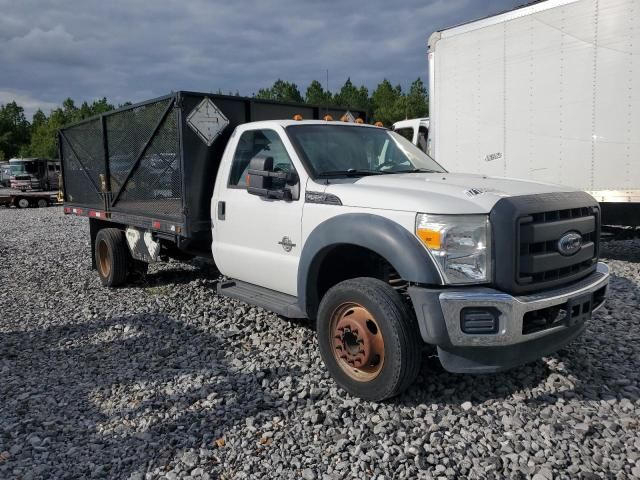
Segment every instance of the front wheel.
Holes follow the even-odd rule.
[[[421,361],[421,346],[415,318],[398,292],[386,283],[372,278],[356,278],[339,283],[326,293],[319,306],[317,330],[320,354],[331,375],[340,386],[351,394],[367,400],[379,401],[399,394],[413,382],[419,372]]]
[[[31,204],[28,198],[22,197],[21,197],[17,199],[16,203],[19,208],[27,208],[31,206]]]

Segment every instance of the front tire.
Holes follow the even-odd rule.
[[[16,201],[16,205],[20,208],[24,209],[25,208],[29,208],[31,205],[31,203],[28,198],[23,197],[19,197]]]
[[[416,378],[420,369],[422,347],[415,317],[398,292],[385,282],[371,278],[357,278],[340,282],[325,294],[319,306],[317,331],[320,354],[329,372],[339,386],[353,395],[367,400],[378,401],[395,396],[407,388]]]
[[[122,285],[125,281],[129,272],[129,254],[127,246],[125,242],[124,232],[115,228],[106,228],[99,231],[96,237],[95,244],[95,259],[96,265],[101,282],[103,286],[112,287]]]

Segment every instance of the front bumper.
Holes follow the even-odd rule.
[[[513,296],[491,288],[473,288],[450,290],[434,290],[413,286],[409,290],[424,342],[438,346],[439,356],[444,368],[450,371],[479,373],[500,371],[532,361],[561,348],[582,333],[592,312],[601,307],[604,301],[609,278],[609,269],[605,264],[599,263],[595,272],[582,280],[568,286],[529,295]],[[465,333],[463,326],[463,312],[469,308],[490,310],[495,313],[497,323],[495,331],[491,333],[475,334]]]

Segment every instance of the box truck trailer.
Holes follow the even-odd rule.
[[[59,131],[66,214],[88,216],[92,263],[103,285],[114,288],[152,263],[170,257],[181,259],[196,255],[212,259],[222,275],[216,291],[287,317],[315,320],[321,357],[335,381],[349,393],[375,401],[396,395],[411,384],[419,372],[423,351],[437,349],[442,366],[453,372],[482,373],[504,370],[554,352],[582,334],[605,299],[610,271],[599,259],[600,210],[596,201],[585,192],[539,183],[449,173],[403,136],[383,128],[364,124],[364,113],[325,112],[321,108],[191,92],[180,92],[95,117]],[[333,121],[329,118],[357,118],[353,123]]]
[[[547,0],[504,13],[432,33],[428,43],[430,126],[427,152],[449,170],[564,184],[590,193],[601,203],[604,224],[639,226],[640,216],[640,0]]]

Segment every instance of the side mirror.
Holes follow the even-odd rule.
[[[254,195],[274,199],[293,200],[292,190],[286,185],[297,185],[299,179],[296,172],[273,172],[273,157],[267,156],[255,156],[249,163],[247,183],[247,193]]]
[[[260,194],[262,191],[270,189],[271,185],[271,179],[268,175],[273,169],[273,157],[267,156],[256,156],[250,160],[248,171],[247,186],[248,192],[255,195],[264,196]]]

